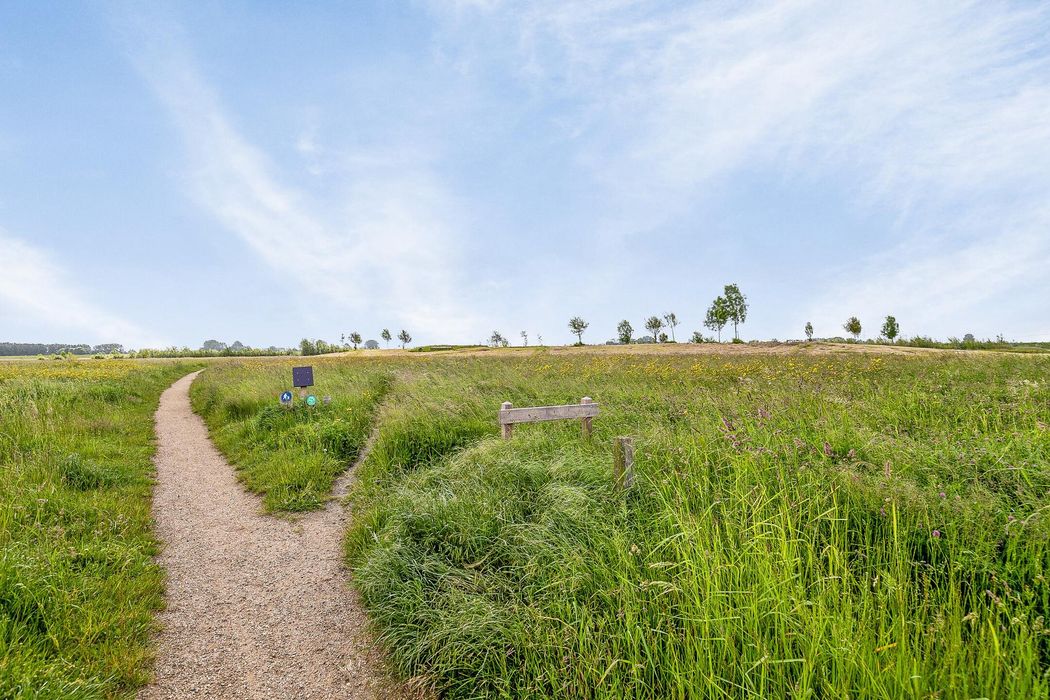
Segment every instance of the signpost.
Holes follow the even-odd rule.
[[[317,403],[317,399],[315,395],[311,394],[306,397],[306,404],[311,407],[315,406]]]
[[[292,404],[292,392],[285,390],[280,396],[280,401],[282,405],[289,406]]]
[[[293,383],[293,387],[298,388],[306,388],[314,385],[313,370],[312,366],[292,367]]]

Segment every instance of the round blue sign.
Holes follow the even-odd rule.
[[[292,393],[289,391],[284,391],[280,396],[280,402],[283,404],[290,404],[292,400]]]

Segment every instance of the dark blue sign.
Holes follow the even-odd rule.
[[[291,404],[292,400],[292,393],[289,391],[284,391],[280,396],[280,402],[286,405]]]
[[[292,371],[293,379],[293,386],[297,388],[302,388],[309,387],[314,385],[313,370],[312,366],[304,366],[302,367],[293,367]]]

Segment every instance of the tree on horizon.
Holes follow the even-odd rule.
[[[589,327],[589,323],[585,321],[582,317],[577,316],[570,319],[568,325],[570,331],[578,337],[578,344],[583,346],[582,337],[583,332]]]

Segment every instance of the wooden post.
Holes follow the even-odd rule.
[[[590,438],[592,433],[592,417],[581,418],[581,429],[584,437]],[[583,397],[580,402],[582,404],[590,404],[594,402],[590,397]]]
[[[615,437],[614,442],[614,480],[618,489],[627,489],[634,485],[634,461],[633,438],[629,437]]]
[[[506,424],[502,424],[502,439],[510,439],[512,435],[513,425],[509,423],[504,423]],[[508,409],[512,408],[512,403],[508,401],[502,403],[501,409]]]

